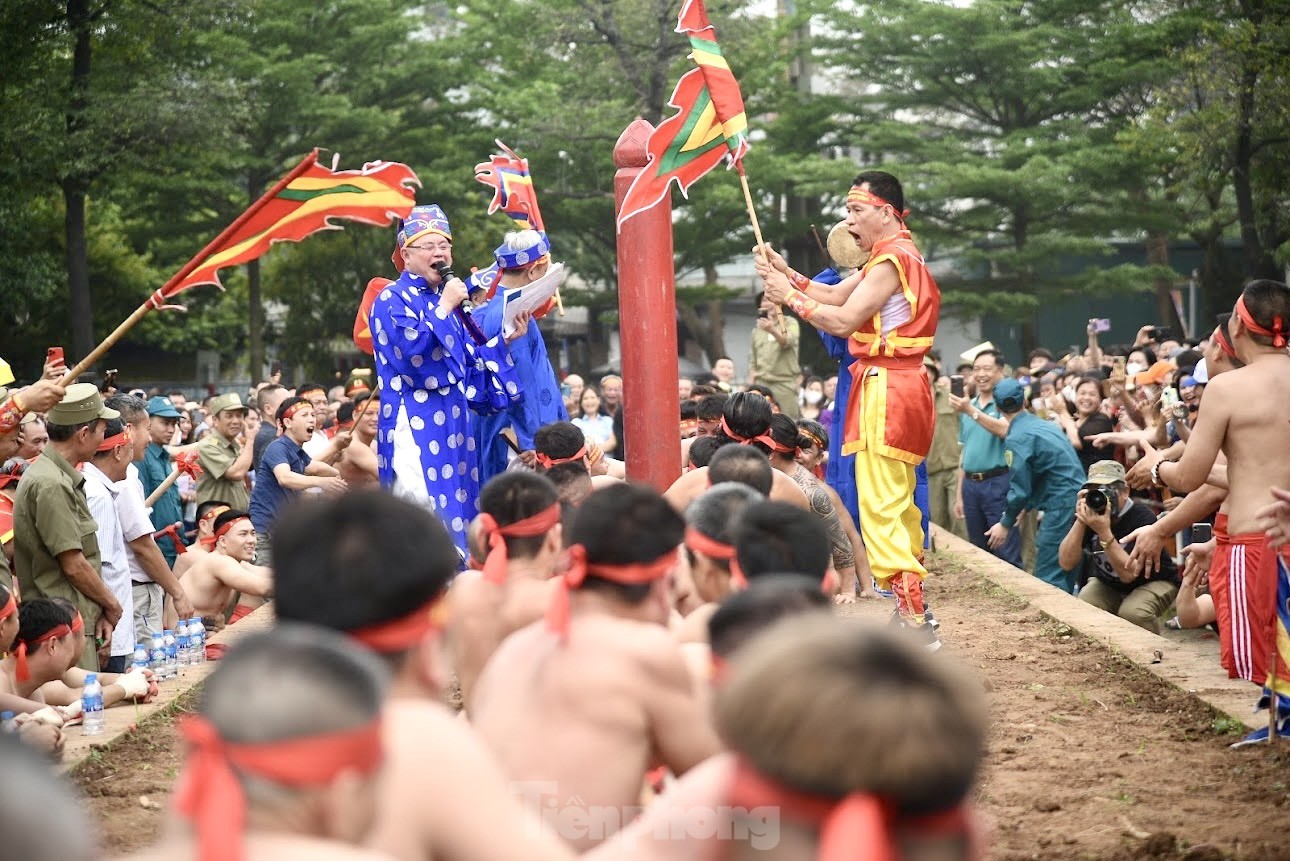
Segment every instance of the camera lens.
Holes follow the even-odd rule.
[[[1085,503],[1091,512],[1100,514],[1106,511],[1108,507],[1108,497],[1104,489],[1099,486],[1095,486],[1086,488]]]

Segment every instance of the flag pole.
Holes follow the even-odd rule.
[[[744,168],[740,158],[735,164],[740,181],[747,209],[753,229],[759,253],[763,260],[768,260],[765,244],[756,214]],[[779,327],[781,334],[787,336],[787,328],[781,305],[779,305],[780,310],[779,319]]]
[[[259,209],[317,161],[318,150],[314,148],[302,161],[252,205],[222,231],[160,288],[155,292],[88,355],[68,371],[60,381],[60,385],[66,386],[96,363],[150,310],[164,307],[165,291],[180,282],[200,266],[215,249],[257,213]]]

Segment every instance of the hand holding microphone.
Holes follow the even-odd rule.
[[[440,277],[442,283],[439,306],[444,311],[456,314],[477,344],[484,344],[486,339],[476,323],[470,315],[473,310],[473,303],[470,302],[468,289],[463,281],[457,277],[449,265],[445,263],[437,263],[432,265]]]

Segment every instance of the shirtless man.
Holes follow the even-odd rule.
[[[465,571],[454,580],[448,594],[452,661],[458,677],[465,708],[469,713],[475,681],[498,645],[513,632],[542,618],[553,594],[555,569],[562,547],[561,506],[555,486],[543,476],[529,471],[513,470],[500,473],[480,491],[478,526],[471,531],[472,554],[484,558],[482,571]]]
[[[629,861],[707,861],[718,856],[729,861],[799,861],[803,859],[872,858],[967,860],[980,855],[968,803],[986,741],[987,711],[979,685],[953,664],[921,651],[896,632],[810,613],[782,621],[741,648],[715,690],[715,722],[731,749],[686,775],[622,835],[617,857]],[[692,820],[697,810],[716,814],[703,837],[687,837],[667,824]]]
[[[722,450],[736,443],[768,455],[772,448],[768,431],[773,413],[769,401],[762,396],[752,392],[737,392],[724,402],[722,421],[713,435],[722,443]],[[722,451],[717,451],[707,468],[698,468],[680,476],[664,495],[681,512],[709,486],[718,482],[717,478],[710,478],[708,473],[722,458]],[[787,475],[773,471],[769,497],[809,509],[810,505],[804,493]]]
[[[675,630],[678,640],[683,643],[707,643],[708,621],[724,599],[738,588],[748,586],[741,572],[732,571],[735,556],[734,537],[735,526],[745,509],[762,500],[762,496],[747,486],[732,482],[725,482],[711,487],[686,509],[685,550],[689,564],[690,577],[694,590],[703,603],[687,615]]]
[[[350,490],[378,485],[378,467],[375,449],[375,444],[380,408],[379,393],[359,394],[355,401],[355,416],[361,413],[352,430],[353,438],[352,443],[344,449],[336,465],[340,478],[344,480]]]
[[[97,672],[97,679],[104,690],[104,704],[105,708],[121,702],[149,702],[158,690],[156,684],[151,682],[153,673],[147,669],[131,669],[124,673]],[[51,706],[60,707],[70,718],[79,714],[87,671],[74,665],[64,672],[61,678],[44,683],[38,690],[39,698]],[[63,598],[52,598],[52,602],[60,608],[71,618],[72,646],[77,649],[84,649],[86,636],[84,622],[74,604]]]
[[[208,501],[198,506],[196,512],[197,520],[196,541],[186,549],[185,553],[179,555],[173,570],[177,577],[182,577],[195,563],[208,554],[213,549],[215,541],[214,532],[214,523],[216,518],[230,509],[224,502]]]
[[[394,675],[385,700],[384,744],[389,756],[376,793],[378,819],[366,845],[407,861],[435,858],[470,861],[571,859],[571,851],[543,833],[538,822],[511,796],[505,776],[470,727],[441,705],[449,674],[440,600],[459,563],[457,548],[441,521],[428,510],[379,491],[364,490],[285,512],[273,535],[278,617],[338,630],[378,653]]]
[[[837,603],[854,603],[859,587],[855,561],[856,555],[838,512],[823,484],[797,462],[799,430],[795,421],[782,413],[772,417],[768,433],[772,444],[770,459],[772,467],[794,481],[807,497],[811,512],[821,519],[828,532],[834,568],[841,580],[841,588],[833,597]]]
[[[621,484],[596,492],[581,509],[571,529],[570,563],[547,619],[511,635],[496,652],[476,685],[472,722],[498,756],[513,786],[549,828],[582,852],[619,830],[637,803],[646,773],[656,762],[681,775],[721,748],[698,705],[694,686],[679,649],[665,625],[671,611],[667,586],[684,532],[683,521],[655,491],[640,485]]]
[[[867,552],[855,520],[835,488],[825,481],[819,479],[819,486],[828,493],[835,509],[838,513],[855,555],[855,566],[859,589],[856,598],[870,600],[879,598],[875,588]],[[819,422],[799,418],[797,425],[799,432],[799,444],[797,460],[812,476],[828,455],[829,434]]]
[[[534,463],[539,472],[545,473],[559,491],[560,500],[575,507],[579,506],[593,490],[616,484],[621,479],[608,473],[604,468],[604,455],[594,443],[587,439],[582,430],[569,421],[556,421],[539,428],[534,437]],[[592,465],[593,456],[601,467],[593,473]]]
[[[256,533],[248,514],[242,511],[228,510],[216,517],[213,526],[214,543],[210,552],[197,560],[184,576],[183,585],[200,617],[216,619],[216,627],[221,626],[225,610],[236,592],[256,598],[267,599],[272,597],[274,585],[273,570],[252,564],[255,557],[257,541]],[[254,609],[240,603],[229,623],[238,621]]]
[[[389,856],[357,847],[376,816],[374,793],[383,763],[381,706],[385,672],[379,661],[331,632],[301,625],[286,624],[240,639],[205,682],[199,712],[181,723],[189,754],[176,786],[175,809],[189,825],[159,845],[130,857],[149,861],[176,858],[231,859],[258,861],[376,861]]]
[[[682,511],[710,487],[723,482],[733,481],[744,484],[770,498],[803,509],[809,509],[809,503],[804,493],[791,479],[771,467],[768,457],[760,448],[726,443],[713,454],[707,466],[695,468],[679,477],[663,495],[678,511]]]
[[[77,709],[69,711],[48,708],[79,703],[80,691],[76,690],[69,696],[64,696],[62,682],[70,669],[76,666],[78,653],[73,648],[84,647],[84,625],[79,616],[50,599],[32,599],[19,606],[19,631],[13,642],[13,650],[0,661],[0,702],[5,709],[28,713],[38,720],[61,726],[62,719],[79,713]],[[147,677],[140,671],[122,674],[100,674],[105,708],[126,700],[144,700],[149,692]],[[47,699],[44,687],[52,684],[54,699]]]
[[[831,577],[829,544],[827,534],[819,519],[792,506],[769,500],[747,507],[733,531],[737,562],[749,582],[760,576],[772,574],[792,574],[810,577],[822,586],[828,594],[833,595],[836,579]]]
[[[1264,279],[1247,284],[1228,323],[1233,349],[1246,366],[1210,380],[1193,430],[1180,461],[1164,461],[1149,448],[1144,454],[1153,482],[1183,492],[1195,491],[1207,481],[1220,451],[1227,456],[1228,513],[1215,524],[1217,547],[1209,581],[1220,626],[1220,655],[1229,677],[1245,679],[1263,687],[1259,708],[1269,705],[1274,695],[1279,715],[1278,734],[1290,736],[1290,655],[1276,656],[1277,610],[1277,556],[1266,533],[1260,531],[1258,513],[1275,500],[1272,488],[1290,486],[1290,356],[1286,349],[1290,333],[1290,287]],[[1268,740],[1268,729],[1259,729],[1237,745]]]

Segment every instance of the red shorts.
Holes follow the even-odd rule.
[[[253,612],[254,608],[238,603],[235,607],[228,624],[232,625]]]
[[[1278,553],[1271,547],[1266,533],[1230,535],[1225,531],[1226,519],[1220,515],[1215,524],[1216,550],[1209,577],[1210,591],[1214,601],[1220,636],[1221,663],[1231,678],[1239,678],[1264,686],[1269,674],[1277,627]],[[1278,667],[1277,676],[1285,676],[1290,668]]]

